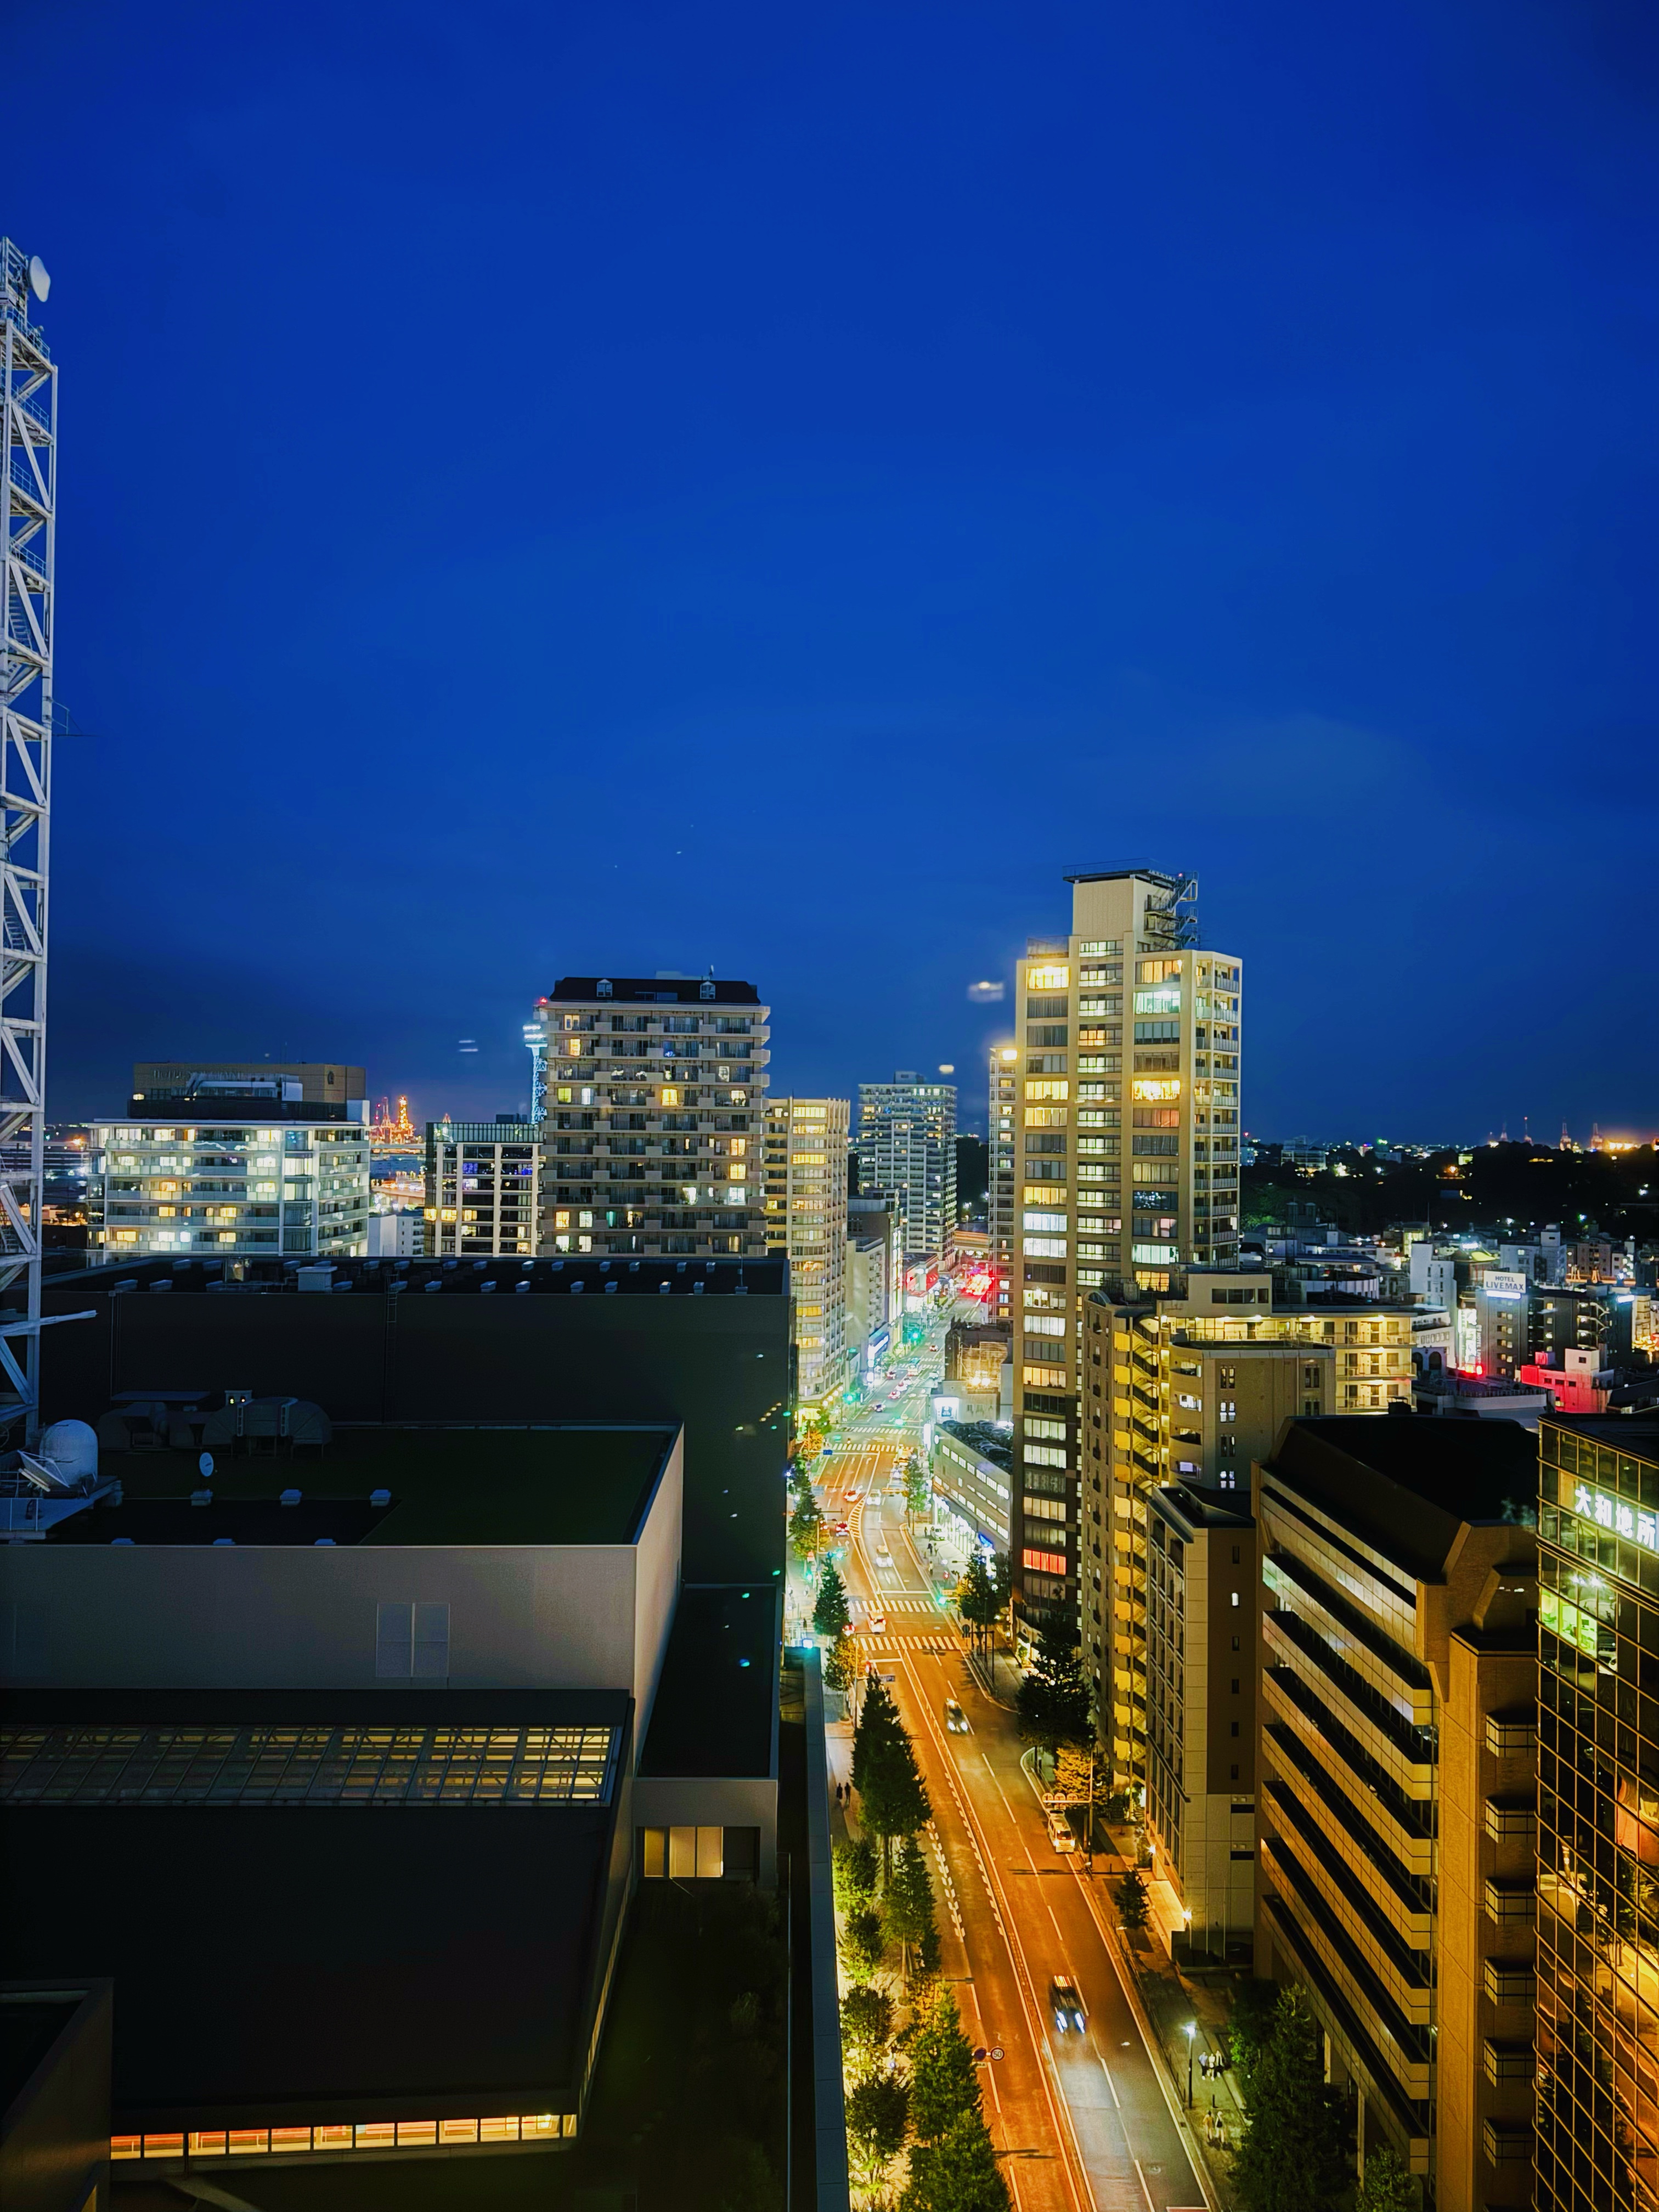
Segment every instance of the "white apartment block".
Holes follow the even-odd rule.
[[[765,1112],[765,1209],[769,1248],[787,1252],[794,1305],[798,1401],[815,1401],[847,1381],[848,1100],[783,1098],[769,1100]]]
[[[907,1261],[943,1261],[948,1255],[956,1220],[956,1162],[957,1091],[955,1085],[919,1083],[915,1072],[900,1070],[890,1083],[860,1084],[856,1147],[860,1194],[894,1192],[902,1199]]]
[[[532,1027],[542,1032],[537,1063],[544,1070],[540,1251],[553,1254],[763,1256],[767,1249],[763,1175],[769,1010],[748,982],[659,974],[656,977],[564,977],[536,1005]]]
[[[222,1260],[362,1257],[368,1251],[370,1153],[365,1101],[354,1099],[331,1109],[270,1098],[219,1101],[201,1091],[191,1103],[189,1119],[159,1121],[134,1115],[91,1123],[88,1212],[93,1262],[110,1264],[158,1255]]]

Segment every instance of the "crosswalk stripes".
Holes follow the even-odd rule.
[[[866,1633],[859,1635],[856,1640],[862,1651],[876,1656],[890,1656],[902,1651],[922,1651],[944,1654],[957,1649],[954,1638],[944,1634],[872,1636]]]

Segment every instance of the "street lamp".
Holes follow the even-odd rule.
[[[1189,2110],[1194,2103],[1194,2063],[1195,2047],[1196,2025],[1195,2021],[1188,2021],[1184,2027],[1184,2032],[1188,2040],[1188,2063],[1187,2096],[1187,2105]]]

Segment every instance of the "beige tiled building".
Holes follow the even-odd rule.
[[[1212,1499],[1180,1484],[1154,1488],[1146,1494],[1146,1817],[1155,1873],[1171,1883],[1183,1921],[1177,1944],[1187,1956],[1239,1963],[1251,1959],[1254,1929],[1255,1634],[1255,1534],[1249,1512],[1246,1490],[1237,1500]]]
[[[1079,1431],[1083,1296],[1109,1283],[1117,1296],[1165,1293],[1183,1268],[1232,1265],[1237,1256],[1241,969],[1232,956],[1197,949],[1189,879],[1139,868],[1073,876],[1071,930],[1064,938],[1031,940],[1016,973],[1016,1047],[1020,1054],[1011,1261],[1016,1405],[1015,1466],[1023,1485],[1012,1557],[1018,1613],[1027,1626],[1077,1626],[1083,1607],[1079,1526],[1101,1502],[1083,1497]]]
[[[1224,1507],[1234,1492],[1245,1510],[1250,1464],[1265,1455],[1285,1420],[1343,1412],[1383,1413],[1390,1403],[1410,1402],[1412,1312],[1352,1300],[1274,1314],[1266,1273],[1193,1269],[1179,1279],[1181,1294],[1115,1302],[1104,1291],[1089,1293],[1084,1309],[1085,1372],[1080,1447],[1084,1470],[1082,1632],[1086,1668],[1097,1681],[1103,1753],[1119,1786],[1146,1780],[1145,1620],[1147,1492],[1158,1484],[1181,1483]]]
[[[782,1097],[769,1100],[765,1117],[765,1217],[769,1249],[787,1252],[794,1304],[798,1400],[811,1402],[842,1387],[847,1378],[848,1100]]]
[[[763,1255],[768,1249],[763,1184],[769,1011],[749,982],[659,975],[653,978],[565,976],[535,1008],[544,1077],[540,1249],[546,1254],[702,1257]]]
[[[1352,2087],[1361,2152],[1387,2140],[1421,2178],[1437,2212],[1529,2204],[1537,1631],[1537,1455],[1534,1439],[1514,1423],[1349,1419],[1290,1423],[1255,1474],[1261,1582],[1255,1972],[1304,1988],[1324,2035],[1332,2079]]]

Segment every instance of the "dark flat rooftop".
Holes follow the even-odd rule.
[[[758,1005],[758,991],[751,982],[713,978],[711,997],[702,995],[712,981],[708,977],[595,977],[567,975],[557,980],[548,997],[555,1003],[571,1000],[590,1002],[599,998],[598,985],[602,980],[610,985],[609,996],[617,1001],[718,1006],[723,1004]]]
[[[94,1507],[61,1523],[52,1541],[100,1544],[126,1534],[139,1543],[200,1544],[224,1534],[240,1544],[313,1543],[320,1537],[373,1545],[627,1545],[635,1540],[677,1433],[671,1426],[570,1424],[514,1427],[340,1428],[319,1456],[216,1454],[211,1506],[191,1506],[190,1494],[204,1485],[193,1453],[170,1450],[100,1454],[100,1474],[119,1478],[126,1502]],[[276,1497],[289,1487],[301,1492],[299,1505],[281,1507]],[[382,1488],[391,1492],[390,1506],[371,1507],[370,1494]]]
[[[1177,1484],[1158,1486],[1151,1492],[1152,1502],[1161,1508],[1167,1518],[1195,1532],[1208,1528],[1250,1528],[1254,1524],[1248,1509],[1248,1497],[1235,1497],[1231,1503],[1222,1493],[1207,1493],[1186,1485]]]
[[[690,1585],[682,1588],[639,1769],[642,1776],[768,1778],[773,1773],[781,1638],[781,1589],[775,1583]]]
[[[1534,1434],[1508,1419],[1449,1421],[1377,1415],[1287,1421],[1262,1472],[1310,1500],[1416,1575],[1430,1580],[1438,1576],[1462,1525],[1535,1524],[1538,1492],[1537,1447]]]
[[[167,1260],[151,1259],[52,1273],[55,1310],[78,1310],[88,1296],[107,1296],[120,1281],[137,1286],[125,1295],[155,1296],[158,1282],[169,1285],[162,1296],[350,1295],[349,1291],[387,1293],[397,1285],[402,1296],[477,1296],[486,1291],[504,1301],[572,1294],[672,1297],[784,1296],[787,1261],[780,1255],[714,1260],[665,1256],[608,1261],[584,1258],[525,1261],[351,1260],[334,1261],[334,1288],[327,1292],[300,1291],[296,1270],[276,1261],[250,1260],[244,1280],[222,1280],[223,1262],[194,1261],[181,1267]]]

